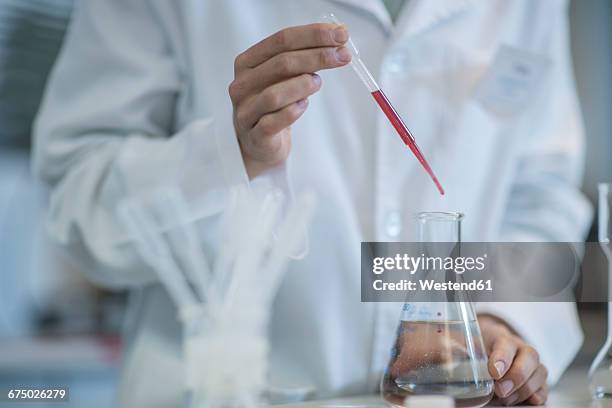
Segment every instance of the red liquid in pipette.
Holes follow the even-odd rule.
[[[384,93],[380,89],[371,93],[374,98],[403,141],[410,149],[432,179],[441,195],[444,195],[444,190],[418,147],[414,138]]]

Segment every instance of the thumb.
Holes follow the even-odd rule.
[[[501,336],[493,343],[490,355],[488,361],[488,370],[493,379],[498,380],[503,377],[510,367],[517,352],[517,346],[510,336]]]

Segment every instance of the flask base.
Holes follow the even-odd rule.
[[[491,394],[486,395],[470,397],[454,397],[455,407],[460,408],[479,408],[484,406],[492,400],[493,396],[493,392],[489,393]],[[416,396],[422,394],[408,394],[403,395],[397,394],[387,394],[383,395],[384,400],[390,405],[394,407],[400,408],[404,408],[404,400],[412,395]]]

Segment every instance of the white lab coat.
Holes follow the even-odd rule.
[[[566,1],[492,0],[410,0],[393,26],[380,0],[247,1],[243,0],[144,1],[92,0],[80,2],[49,84],[36,126],[35,171],[54,187],[48,225],[53,237],[86,265],[91,278],[108,286],[133,288],[120,400],[123,406],[179,406],[182,385],[180,330],[175,308],[118,223],[113,212],[119,199],[169,181],[182,187],[198,217],[213,254],[215,225],[229,187],[248,183],[231,122],[232,114],[227,88],[233,77],[233,58],[259,40],[284,27],[317,21],[323,13],[333,11],[348,27],[365,60],[413,132],[448,193],[442,197],[376,107],[373,100],[349,68],[323,72],[323,89],[311,98],[307,113],[293,126],[291,155],[286,165],[252,182],[253,188],[291,190],[316,189],[321,203],[310,232],[310,251],[304,260],[292,262],[275,303],[271,324],[271,384],[278,389],[313,390],[313,398],[376,391],[398,319],[398,304],[360,303],[360,241],[413,240],[415,212],[426,210],[448,210],[465,212],[464,240],[581,241],[590,217],[590,208],[577,188],[583,172],[583,134],[570,62]],[[537,347],[554,383],[572,359],[583,339],[573,304],[492,304],[479,307],[498,314]],[[475,95],[504,44],[550,61],[545,77],[529,87],[526,101],[493,92],[493,103]],[[493,109],[497,97],[516,105],[503,115]]]

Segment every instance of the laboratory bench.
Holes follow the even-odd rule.
[[[612,408],[612,399],[594,402],[591,398],[588,388],[587,373],[587,367],[574,367],[567,371],[558,384],[552,390],[547,403],[545,407],[554,408]],[[384,408],[388,407],[379,396],[360,396],[317,401],[311,401],[302,403],[282,405],[278,407],[287,408]],[[500,406],[493,401],[488,406]]]
[[[17,384],[38,385],[61,384],[70,387],[70,402],[55,404],[59,407],[74,407],[109,408],[114,406],[114,393],[117,387],[119,363],[119,344],[116,339],[92,337],[76,337],[69,339],[21,339],[13,341],[3,340],[0,344],[0,389]],[[612,399],[603,401],[593,402],[588,389],[586,358],[576,363],[566,372],[557,386],[552,389],[547,406],[553,408],[612,408]],[[276,406],[284,408],[389,408],[380,397],[373,395],[358,396],[281,405]],[[0,408],[30,408],[40,408],[40,404],[17,403],[12,405],[0,402]],[[487,406],[497,406],[494,402]]]

